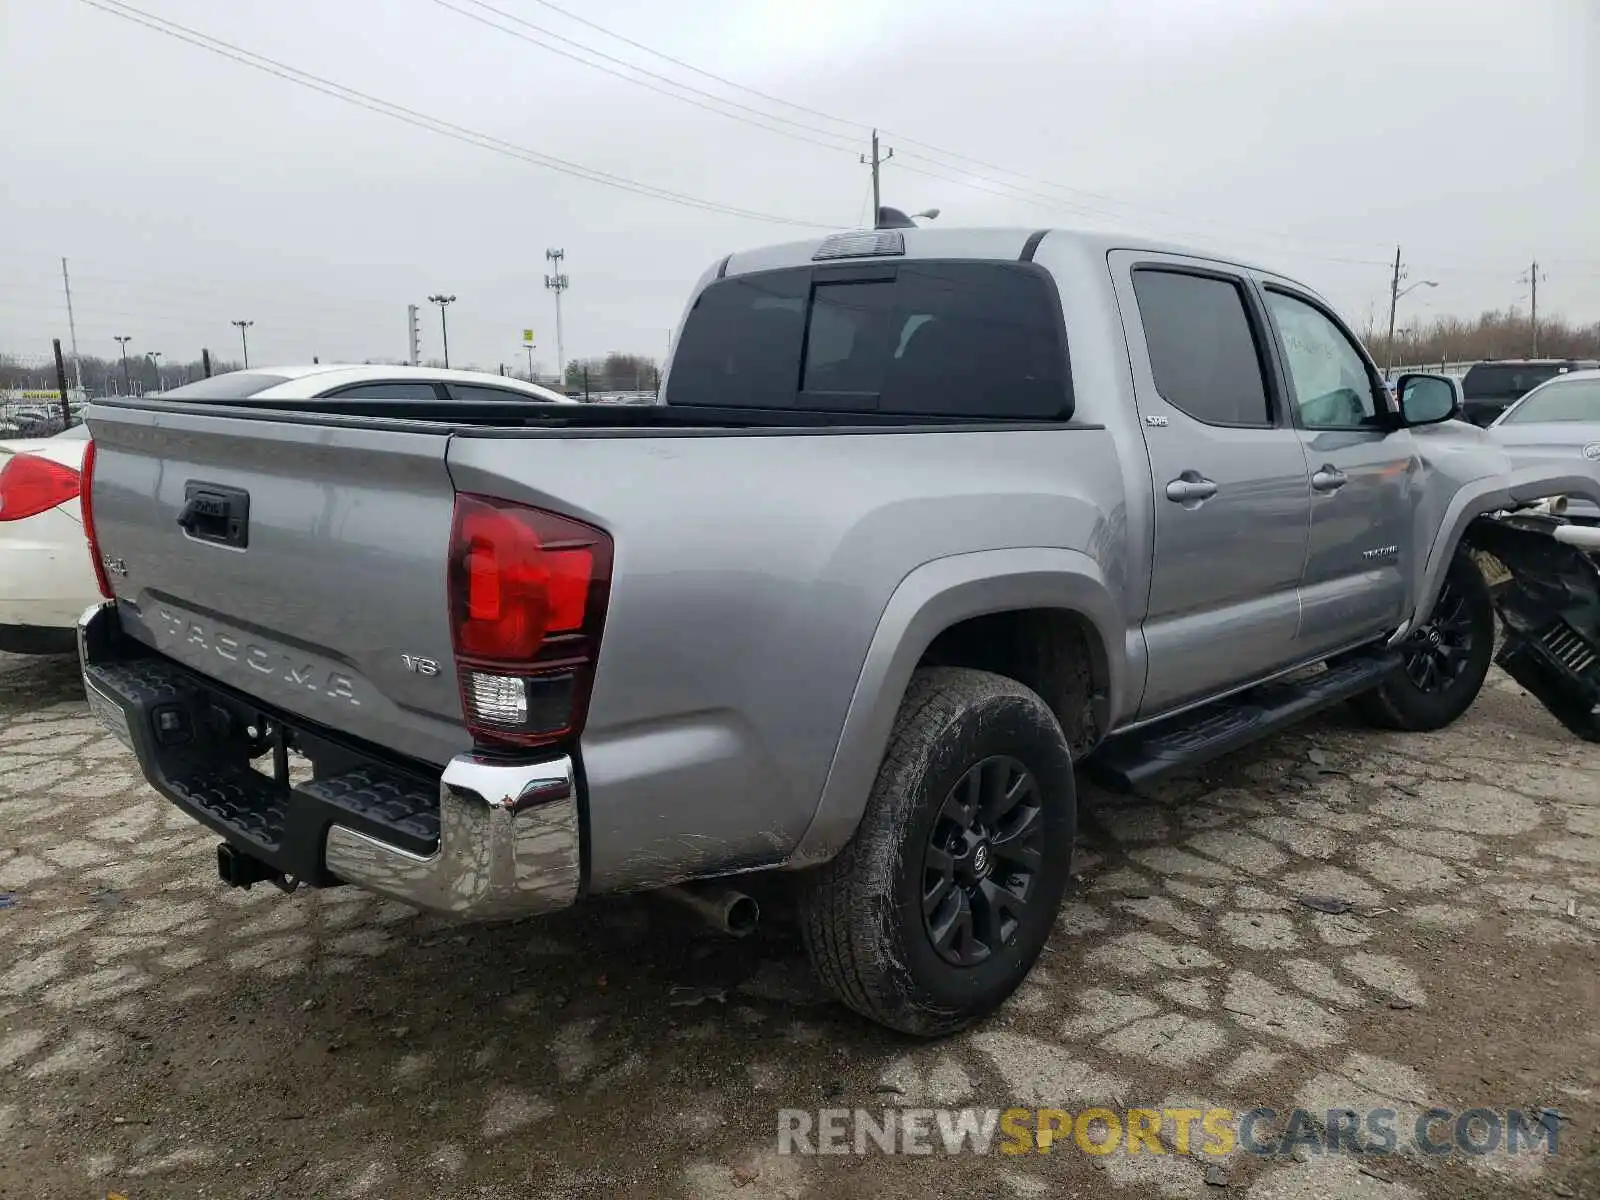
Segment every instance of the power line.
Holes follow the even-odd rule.
[[[943,170],[967,171],[973,167],[1076,197],[1111,205],[1120,210],[1142,211],[1166,217],[1177,217],[1188,222],[1190,228],[1209,226],[1218,229],[1231,228],[1224,224],[1142,203],[1134,202],[1022,173],[886,129],[879,129],[880,134],[894,138],[902,158],[913,158]],[[730,88],[863,133],[871,127],[870,123],[843,118],[772,95],[682,60],[592,21],[548,0],[532,0],[541,6],[631,47]],[[1267,237],[1304,244],[1369,248],[1387,244],[1375,242],[1338,242],[1252,228],[1247,231],[1257,237]],[[1073,201],[1081,211],[1120,218],[1122,213],[1085,206],[1079,201]],[[947,181],[979,190],[987,190],[966,179],[948,177]],[[604,54],[584,43],[567,38],[561,40],[596,54]],[[1337,260],[1377,266],[1387,265],[1379,260]],[[827,136],[839,136],[813,126],[801,125],[811,132]],[[478,7],[498,12],[482,0],[464,0]],[[772,120],[785,120],[775,115],[746,107],[750,111]],[[510,14],[500,13],[509,19],[529,24]],[[622,60],[610,58],[638,70],[644,70]],[[904,146],[919,147],[924,153],[907,150]],[[668,79],[674,86],[685,87],[689,85]],[[1002,180],[993,180],[1002,186],[1015,187]],[[433,0],[447,7],[454,7],[443,0]],[[1247,232],[1243,227],[1234,226],[1234,232]],[[735,103],[720,97],[714,97],[724,103]],[[713,95],[692,88],[700,95]],[[540,29],[553,37],[562,36]]]
[[[80,0],[87,5],[278,78],[445,137],[575,177],[628,192],[697,209],[808,229],[831,229],[835,226],[741,208],[651,185],[539,152],[380,98],[292,66],[115,0]]]
[[[568,59],[623,80],[731,119],[783,136],[836,151],[853,150],[852,146],[841,144],[842,135],[783,118],[691,86],[602,52],[594,48],[546,29],[480,0],[464,0],[475,7],[606,60],[668,85],[660,87],[554,46],[538,38],[498,23],[446,0],[432,0],[435,4],[459,15]],[[673,87],[764,119],[756,120],[681,94]],[[833,140],[828,141],[765,123],[772,121]]]
[[[870,128],[864,123],[834,116],[736,82],[672,56],[618,33],[546,0],[533,0],[543,7],[627,45],[645,52],[681,68],[748,94],[836,124],[844,125],[859,133]]]

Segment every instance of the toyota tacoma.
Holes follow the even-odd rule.
[[[549,406],[419,400],[405,395],[257,399],[224,378],[193,394],[95,403],[84,520],[105,600],[84,615],[79,640],[88,698],[160,794],[219,835],[219,867],[228,883],[352,885],[438,912],[494,920],[556,910],[592,896],[781,872],[793,883],[803,938],[820,978],[844,1004],[890,1027],[930,1036],[960,1028],[1001,1004],[1041,952],[1070,876],[1078,763],[1114,787],[1141,789],[1346,700],[1386,729],[1432,731],[1472,705],[1490,666],[1495,631],[1491,592],[1469,542],[1474,525],[1557,493],[1600,499],[1591,464],[1518,468],[1481,431],[1459,420],[1460,394],[1452,380],[1417,373],[1391,394],[1347,323],[1293,278],[1210,254],[1114,236],[1028,229],[863,231],[743,252],[716,262],[693,288],[658,407]],[[1492,560],[1517,572],[1519,536],[1578,557],[1527,569],[1582,580],[1590,561],[1520,518]],[[1539,686],[1570,697],[1589,685],[1540,647],[1549,605],[1526,603],[1524,651],[1555,674]]]

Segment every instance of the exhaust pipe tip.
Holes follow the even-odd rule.
[[[736,937],[744,937],[755,931],[759,923],[760,914],[758,902],[750,895],[734,892],[725,907],[724,924],[727,932]]]
[[[664,895],[682,905],[720,932],[735,937],[746,937],[758,927],[760,916],[759,905],[754,898],[734,888],[711,885],[688,885],[684,886],[671,886],[660,889]]]

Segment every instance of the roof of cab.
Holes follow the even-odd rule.
[[[903,235],[904,253],[882,257],[896,259],[945,258],[1008,261],[1020,260],[1031,239],[1052,243],[1071,242],[1079,252],[1100,255],[1121,249],[1188,257],[1226,263],[1266,274],[1281,274],[1270,268],[1229,253],[1210,251],[1161,239],[1113,231],[1028,227],[915,227],[888,231]],[[831,238],[874,231],[848,230],[820,237],[736,252],[729,257],[724,273],[730,275],[811,264],[817,251]],[[828,261],[870,261],[865,256]]]

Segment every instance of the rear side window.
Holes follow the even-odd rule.
[[[905,262],[865,266],[805,268],[759,273],[715,282],[703,292],[686,322],[671,367],[666,402],[675,405],[772,408],[1022,420],[1066,419],[1072,410],[1067,351],[1053,284],[1043,270],[1030,264],[975,262]]]
[[[1143,267],[1133,273],[1133,282],[1156,387],[1162,398],[1191,417],[1208,424],[1261,426],[1272,424],[1260,350],[1239,284],[1225,279]]]
[[[457,383],[449,383],[450,393],[458,400],[472,402],[557,403],[552,398],[509,388]]]
[[[288,377],[264,372],[236,371],[200,380],[161,392],[159,396],[163,399],[205,400],[209,399],[222,400],[243,399],[287,381]]]
[[[438,394],[430,381],[409,381],[379,382],[334,389],[321,393],[319,398],[332,397],[354,399],[380,399],[432,401],[438,399]]]

